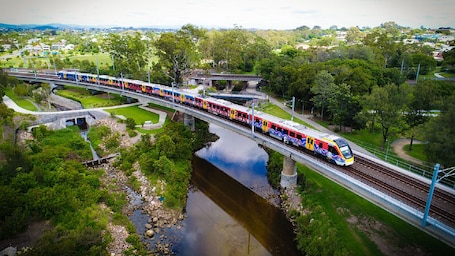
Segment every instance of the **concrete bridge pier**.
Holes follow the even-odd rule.
[[[195,131],[195,121],[194,117],[190,115],[185,113],[184,116],[184,125],[190,128],[191,131]]]
[[[281,173],[281,179],[280,184],[282,188],[289,188],[296,185],[298,183],[297,182],[296,161],[294,160],[289,156],[285,155],[283,161],[283,169]]]

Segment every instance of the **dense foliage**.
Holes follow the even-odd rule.
[[[118,163],[119,167],[129,173],[133,172],[133,164],[138,160],[143,172],[154,181],[160,180],[166,184],[165,188],[162,195],[164,204],[168,207],[182,210],[181,209],[185,206],[188,186],[191,175],[191,161],[193,152],[197,149],[201,148],[209,137],[208,124],[198,121],[196,124],[196,131],[192,132],[181,123],[170,122],[166,126],[162,133],[156,135],[156,142],[152,143],[149,135],[142,135],[141,140],[133,148],[121,151],[121,158]]]
[[[79,161],[88,159],[92,156],[88,145],[80,135],[77,127],[68,128],[56,131],[49,131],[43,126],[35,129],[33,133],[34,139],[23,146],[14,145],[9,142],[5,142],[0,145],[1,158],[0,173],[0,188],[2,196],[0,218],[0,238],[6,238],[25,230],[31,221],[40,221],[51,220],[51,225],[57,228],[49,230],[36,246],[26,255],[106,255],[106,244],[108,240],[104,238],[103,232],[106,228],[107,221],[104,210],[100,208],[99,202],[110,197],[99,189],[100,183],[99,178],[101,173],[97,171],[88,171]]]

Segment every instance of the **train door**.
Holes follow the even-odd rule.
[[[202,105],[203,109],[207,110],[208,109],[208,105],[206,100],[203,100],[203,104]]]
[[[230,109],[230,111],[229,118],[232,119],[230,120],[235,119],[236,112],[235,109]]]
[[[327,159],[329,160],[333,160],[331,159],[338,154],[336,149],[330,142],[328,145],[327,155]]]
[[[314,151],[314,139],[313,137],[309,137],[309,135],[306,139],[306,143],[305,145],[306,149],[313,151]]]
[[[262,130],[264,133],[268,132],[268,121],[266,120],[262,120]]]

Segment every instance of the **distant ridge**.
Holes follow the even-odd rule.
[[[82,29],[135,29],[154,30],[161,31],[178,30],[175,28],[166,28],[162,26],[155,26],[157,27],[149,26],[151,27],[143,26],[140,27],[122,26],[113,25],[109,26],[85,26],[70,24],[50,23],[52,24],[20,24],[18,25],[14,24],[10,24],[0,23],[0,31],[3,30],[24,31],[27,30],[50,30],[69,29],[73,29],[77,30]]]

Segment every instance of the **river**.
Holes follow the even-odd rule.
[[[291,225],[279,208],[279,193],[268,185],[266,174],[267,153],[253,141],[223,128],[210,124],[210,131],[220,136],[217,141],[195,153],[193,160],[193,168],[191,184],[185,209],[185,218],[178,227],[166,228],[161,235],[161,243],[171,243],[171,250],[174,255],[298,255]],[[144,226],[148,218],[138,210],[130,218],[140,234],[145,231]],[[156,239],[145,239],[151,248],[156,248]]]

